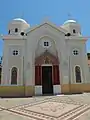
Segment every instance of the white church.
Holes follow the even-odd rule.
[[[90,92],[90,80],[89,69],[87,60],[86,45],[87,38],[81,35],[81,27],[77,21],[73,20],[68,20],[64,22],[61,26],[57,26],[54,24],[48,21],[44,22],[41,24],[34,27],[30,27],[30,26],[25,20],[18,18],[16,18],[11,21],[8,25],[8,35],[4,35],[3,38],[4,44],[3,53],[2,70],[2,74],[0,88],[0,96],[24,96],[45,95],[55,94],[70,93],[75,93]]]

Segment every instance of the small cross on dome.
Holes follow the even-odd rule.
[[[68,19],[72,19],[72,16],[69,12],[68,15]]]

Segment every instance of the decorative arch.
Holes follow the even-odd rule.
[[[53,85],[59,85],[60,83],[60,78],[59,74],[60,76],[59,72],[60,74],[59,65],[59,61],[58,57],[53,55],[48,51],[46,49],[46,51],[35,59],[35,85],[41,85],[42,83],[42,65],[49,64],[47,65],[52,65],[52,70],[53,68],[52,73],[52,81]]]
[[[35,56],[39,57],[38,56],[37,54],[40,47],[41,45],[43,49],[44,51],[46,48],[47,52],[49,47],[53,47],[53,49],[56,54],[57,57],[59,55],[57,53],[56,42],[51,36],[45,35],[46,36],[41,36],[37,43],[37,46],[35,52]],[[44,44],[45,42],[46,44],[47,45]],[[48,46],[47,44],[48,42]],[[41,54],[42,54],[42,53],[41,52]]]
[[[48,39],[52,41],[53,41],[54,44],[56,44],[55,40],[53,39],[54,38],[48,35],[44,35],[46,36],[41,36],[39,41],[44,39]]]
[[[46,50],[46,51],[39,56],[35,59],[35,65],[39,65],[46,64],[58,65],[59,64],[59,60],[57,56],[55,56]]]
[[[11,84],[13,85],[17,85],[17,79],[18,71],[17,67],[12,67],[11,72]]]
[[[76,65],[74,69],[75,69],[75,73],[76,83],[81,83],[82,81],[81,73],[81,69],[80,66]]]

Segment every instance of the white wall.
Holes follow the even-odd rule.
[[[4,40],[4,47],[3,62],[3,71],[2,75],[3,73],[2,78],[2,82],[1,80],[2,85],[10,85],[11,83],[11,68],[13,67],[17,67],[19,72],[18,77],[18,85],[22,85],[23,83],[23,61],[24,51],[24,47],[25,41],[23,40]],[[20,55],[18,56],[13,56],[12,53],[12,49],[15,50],[13,49],[18,49],[20,53]]]
[[[71,69],[71,78],[72,82],[71,80],[72,83],[76,83],[75,78],[74,66],[75,67],[77,65],[81,67],[82,81],[83,83],[87,83],[89,79],[88,77],[89,73],[88,68],[87,58],[85,44],[85,40],[81,39],[78,39],[78,40],[74,38],[72,40],[68,40],[68,47],[70,55],[70,59],[71,65],[70,63]],[[73,54],[73,50],[75,49],[79,50],[79,55],[75,56]]]
[[[64,83],[68,83],[68,67],[67,54],[66,46],[65,41],[65,34],[53,28],[47,24],[42,25],[40,28],[38,28],[33,31],[33,30],[27,34],[27,38],[26,51],[27,52],[26,61],[27,61],[26,63],[27,65],[29,61],[30,67],[30,68],[26,70],[26,77],[27,81],[26,79],[27,83],[26,84],[30,85],[34,85],[34,82],[33,82],[35,75],[34,65],[35,61],[35,52],[37,49],[38,42],[42,37],[46,37],[52,39],[54,41],[55,41],[56,48],[58,52],[58,55],[60,63],[60,80],[63,80],[60,82]],[[44,51],[41,49],[40,48],[38,54],[40,54]],[[67,62],[67,67],[64,67],[64,63]],[[49,50],[53,53],[55,52],[51,49]],[[67,77],[63,77],[66,76],[67,76]],[[30,78],[29,80],[27,79]]]

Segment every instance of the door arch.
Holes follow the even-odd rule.
[[[55,56],[50,53],[51,52],[45,51],[44,53],[39,56],[35,59],[35,85],[42,85],[43,84],[42,80],[43,81],[42,77],[43,73],[42,73],[44,69],[44,68],[47,69],[52,72],[52,77],[51,75],[52,79],[52,85],[60,85],[60,75],[59,62],[58,57]],[[52,69],[51,70],[50,65],[52,65]],[[44,66],[42,65],[47,66],[49,67],[43,67]]]

